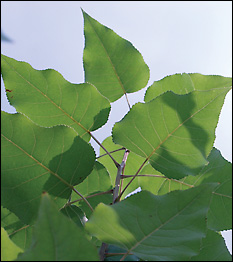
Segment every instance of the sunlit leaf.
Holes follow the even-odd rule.
[[[93,148],[86,142],[76,135],[74,130],[65,126],[58,126],[51,128],[45,128],[37,126],[24,116],[20,114],[9,114],[2,111],[1,143],[2,141],[1,159],[2,163],[1,168],[1,194],[3,206],[16,214],[23,222],[27,224],[34,220],[36,216],[39,204],[41,193],[45,190],[52,194],[61,207],[68,199],[71,193],[73,186],[78,184],[84,180],[91,172],[95,161],[95,154]]]
[[[184,73],[182,74],[178,74],[167,76],[159,81],[155,81],[147,90],[144,98],[145,102],[147,102],[167,91],[172,91],[177,94],[186,94],[192,91],[197,90],[209,90],[214,88],[231,87],[232,85],[232,78],[215,75],[204,75],[197,73],[192,73],[188,74]]]
[[[138,50],[128,41],[120,37],[113,31],[95,20],[83,11],[84,21],[85,49],[84,48],[83,60],[85,75],[85,81],[94,84],[100,92],[112,102],[118,99],[127,93],[135,92],[145,87],[149,79],[149,69]]]
[[[62,214],[58,212],[57,208],[54,204],[49,197],[46,192],[42,197],[38,218],[35,227],[33,236],[33,240],[30,248],[24,253],[19,255],[17,261],[98,261],[99,259],[97,250],[87,239],[86,233],[77,226],[72,221]]]
[[[206,184],[183,191],[174,191],[162,196],[156,196],[147,191],[141,191],[114,205],[110,206],[99,204],[86,224],[85,227],[90,233],[99,238],[103,242],[116,245],[127,250],[125,256],[131,253],[145,260],[160,261],[186,261],[200,252],[201,239],[205,237],[206,227],[206,223],[205,218],[208,210],[210,198],[210,193],[217,184]]]
[[[62,75],[56,71],[51,69],[43,70],[35,70],[27,62],[21,62],[3,55],[1,57],[1,72],[6,89],[7,97],[11,105],[15,107],[17,111],[26,115],[33,121],[38,124],[45,127],[50,127],[62,124],[67,125],[75,129],[78,134],[86,140],[90,140],[90,136],[87,132],[97,129],[106,123],[110,109],[109,101],[101,95],[93,85],[87,83],[81,84],[73,84],[64,79]]]
[[[1,227],[1,261],[12,261],[16,259],[19,253],[23,252],[23,250],[13,243],[10,239],[7,233],[4,228]]]
[[[169,91],[147,103],[137,103],[122,120],[114,125],[112,133],[114,142],[123,146],[133,152],[149,160],[151,164],[154,168],[168,177],[178,179],[188,175],[194,175],[198,174],[202,167],[208,163],[207,158],[213,146],[215,138],[215,130],[220,112],[226,95],[230,88],[219,88],[206,91],[194,91],[186,95],[178,95]]]

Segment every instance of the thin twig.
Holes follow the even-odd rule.
[[[76,193],[84,200],[91,210],[93,213],[94,210],[91,205],[84,196],[81,195],[83,194],[79,193],[73,186],[72,190]],[[71,203],[70,201],[69,203]]]
[[[120,165],[112,156],[104,146],[97,140],[93,134],[91,134],[90,130],[89,133],[91,136],[100,147],[102,147],[107,154],[107,155],[111,156],[110,157],[113,161],[116,167],[118,168]]]
[[[109,151],[110,154],[116,152],[123,150],[125,150],[125,149],[123,146],[122,148],[111,151]],[[95,158],[97,159],[102,157],[108,155],[106,152],[105,154],[103,154]]]
[[[114,193],[113,192],[113,189],[110,189],[110,190],[103,192],[96,193],[92,195],[90,195],[85,197],[87,200],[87,198],[91,198],[99,195],[110,194]],[[65,206],[65,207],[73,204],[82,200],[85,200],[82,198],[75,200],[67,203]]]

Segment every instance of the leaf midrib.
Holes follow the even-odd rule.
[[[60,181],[69,187],[69,188],[73,189],[73,186],[68,183],[68,182],[63,179],[56,173],[51,170],[47,167],[34,157],[27,152],[21,147],[19,146],[11,140],[7,138],[7,137],[2,134],[0,135],[14,146],[18,148],[20,150],[26,155],[34,161],[43,168],[50,173],[60,180]]]
[[[189,120],[192,118],[201,111],[215,100],[224,93],[225,90],[225,87],[220,89],[224,89],[220,94],[216,96],[204,106],[201,108],[197,110],[199,111],[194,112],[191,116],[186,119],[181,123],[171,132],[166,136],[164,140],[160,142],[160,143],[151,153],[146,159],[149,160],[154,153],[159,149],[161,145],[165,143],[172,134],[174,133],[181,127]]]
[[[96,31],[89,18],[87,14],[86,16],[95,34],[99,40],[101,45],[102,45],[103,48],[110,63],[114,72],[121,87],[124,95],[125,95],[127,102],[130,108],[130,106],[128,99],[127,94],[127,93],[121,80],[119,75],[118,74],[114,65],[104,45],[97,32]],[[111,30],[110,28],[109,30]]]
[[[124,256],[125,257],[122,257],[121,261],[133,250],[145,240],[151,236],[151,235],[155,233],[159,230],[164,226],[165,226],[179,215],[195,201],[199,196],[200,195],[196,195],[196,197],[191,200],[193,201],[191,201],[182,209],[176,214],[170,218],[165,222],[158,227],[150,233],[148,234],[134,245],[134,246],[129,249]]]

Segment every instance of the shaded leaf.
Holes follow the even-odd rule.
[[[22,222],[14,213],[5,208],[1,207],[1,226],[4,227],[10,238],[17,246],[24,250],[30,246],[31,239],[32,233],[32,226],[27,225]]]
[[[109,175],[106,169],[102,164],[97,161],[94,164],[93,169],[90,175],[81,183],[74,187],[84,196],[87,196],[93,193],[97,192],[110,190],[112,187]],[[72,195],[72,201],[76,199],[80,198],[78,195],[73,192]]]
[[[19,253],[23,252],[23,250],[13,243],[11,239],[9,237],[7,233],[4,228],[1,227],[1,261],[12,261],[16,259]]]
[[[15,114],[9,114],[2,111],[2,130],[1,138],[2,146],[1,157],[2,163],[1,168],[2,174],[1,183],[2,205],[15,213],[22,221],[27,224],[32,222],[35,218],[38,209],[41,193],[45,190],[54,196],[60,207],[62,207],[68,199],[71,193],[73,186],[83,181],[91,173],[95,159],[95,154],[93,149],[87,142],[76,136],[76,132],[71,128],[64,126],[58,126],[51,128],[43,128],[36,125],[27,118],[19,113]]]
[[[68,205],[70,206],[65,206],[65,207],[61,209],[61,213],[65,215],[77,225],[77,226],[82,227],[83,227],[86,221],[85,220],[85,215],[82,210],[78,207],[74,205]]]
[[[178,74],[167,76],[159,81],[155,81],[147,90],[144,98],[145,102],[147,102],[167,91],[172,91],[177,94],[186,94],[192,91],[197,90],[201,91],[208,90],[215,88],[232,87],[232,78],[228,77],[225,77],[217,75],[204,75],[197,73],[191,73],[189,74],[185,73],[182,74]]]
[[[3,55],[1,57],[1,70],[3,79],[7,93],[7,97],[11,105],[15,107],[17,111],[26,115],[33,121],[38,124],[45,127],[50,127],[62,124],[72,127],[82,137],[86,140],[90,139],[88,132],[97,129],[106,123],[110,109],[109,101],[101,95],[93,85],[87,83],[81,84],[73,84],[64,79],[62,75],[56,71],[51,69],[43,70],[39,70],[33,69],[27,62],[21,62]]]
[[[123,256],[124,253],[126,253],[126,250],[113,245],[109,245],[107,249],[107,251],[108,255],[106,257],[104,261],[120,261],[120,260]],[[134,255],[129,255],[123,260],[126,261],[140,261],[139,258]],[[117,254],[119,253],[119,255],[115,255]],[[113,255],[110,254],[115,254]]]
[[[17,261],[98,261],[99,259],[97,250],[87,239],[86,233],[77,226],[69,219],[65,216],[58,212],[57,208],[51,200],[47,193],[42,195],[42,196],[37,222],[36,222],[33,236],[33,240],[30,248],[22,254],[18,256]]]
[[[118,99],[127,93],[133,93],[145,87],[149,79],[149,69],[138,50],[128,41],[122,38],[109,28],[101,24],[83,11],[84,20],[84,24],[85,46],[83,56],[83,60],[85,75],[85,81],[94,84],[100,92],[112,102]]]
[[[220,112],[226,95],[230,88],[221,88],[205,91],[194,91],[186,95],[178,95],[169,91],[147,103],[137,103],[122,120],[114,125],[112,133],[114,142],[123,146],[146,159],[150,160],[150,163],[154,168],[168,177],[178,179],[188,175],[194,175],[198,174],[202,167],[208,163],[207,158],[213,146],[215,138],[215,130]]]
[[[211,183],[215,182],[219,185],[213,190],[210,204],[210,208],[208,214],[208,226],[210,229],[218,231],[232,228],[232,164],[223,158],[219,150],[213,148],[210,154],[207,159],[209,163],[202,169],[198,175],[194,176],[188,176],[183,178],[179,180],[174,179],[170,179],[160,174],[149,165],[146,166],[141,170],[140,175],[147,175],[147,177],[142,176],[138,178],[139,184],[143,190],[147,190],[154,194],[160,195],[165,194],[174,190],[183,190],[206,183]]]
[[[208,230],[205,238],[203,238],[200,249],[200,253],[196,256],[192,257],[191,261],[232,261],[232,257],[227,248],[224,240],[220,233],[215,232],[210,230]]]
[[[94,165],[93,169],[91,173],[83,182],[76,186],[74,187],[85,197],[86,197],[93,208],[102,202],[106,204],[110,204],[112,201],[112,193],[108,192],[108,194],[101,194],[108,191],[112,189],[112,187],[109,175],[106,169],[102,164],[97,161],[96,161]],[[71,200],[73,201],[80,200],[74,204],[81,208],[87,217],[91,216],[91,211],[84,201],[76,194],[73,191]]]
[[[166,195],[160,196],[156,196],[147,191],[141,191],[114,205],[110,206],[99,204],[86,224],[85,227],[90,233],[99,238],[103,242],[116,245],[127,250],[125,256],[131,253],[145,260],[162,261],[171,261],[175,260],[180,261],[184,261],[199,253],[202,238],[205,237],[206,227],[205,218],[208,210],[210,198],[210,193],[217,184],[206,184],[183,191],[174,191]]]

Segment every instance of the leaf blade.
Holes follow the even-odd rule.
[[[33,68],[26,62],[21,62],[3,55],[1,55],[1,70],[3,79],[7,92],[7,97],[11,105],[15,107],[17,111],[26,115],[33,121],[41,126],[50,127],[63,124],[71,127],[82,137],[86,140],[90,139],[89,132],[97,129],[107,122],[110,109],[109,101],[101,95],[93,85],[87,83],[81,84],[73,84],[64,79],[63,76],[53,69],[41,70],[37,70]]]
[[[18,113],[12,115],[2,111],[2,144],[1,159],[3,163],[1,167],[2,175],[1,192],[3,206],[13,212],[26,224],[31,223],[35,218],[38,208],[40,195],[45,190],[49,191],[58,201],[62,207],[69,197],[73,186],[83,181],[87,175],[91,172],[95,159],[95,154],[92,147],[79,137],[76,136],[76,132],[71,128],[64,126],[58,126],[51,128],[46,128],[40,127],[31,122],[29,119]]]
[[[222,105],[226,94],[231,88],[220,88],[206,91],[197,91],[184,95],[177,95],[169,91],[145,104],[139,103],[133,106],[129,113],[119,122],[114,125],[112,132],[114,142],[123,146],[150,161],[151,165],[157,170],[164,174],[168,177],[178,179],[188,175],[196,175],[203,165],[208,164],[206,159],[212,148],[215,137],[215,130]]]
[[[149,79],[149,69],[138,50],[128,41],[122,38],[110,29],[104,26],[91,17],[85,12],[82,9],[84,20],[85,47],[83,57],[85,76],[85,81],[92,83],[96,86],[98,90],[112,102],[115,101],[127,93],[135,92],[145,87]]]
[[[142,191],[112,206],[107,206],[102,204],[98,205],[85,227],[90,233],[107,243],[116,245],[128,250],[125,256],[130,253],[146,260],[172,261],[173,260],[182,261],[198,254],[200,246],[201,239],[205,236],[206,226],[205,218],[208,210],[210,197],[209,191],[212,191],[216,184],[206,184],[201,186],[183,191],[175,191],[163,196],[155,196],[146,191]]]

